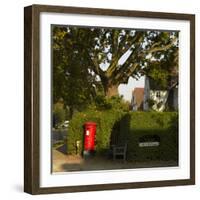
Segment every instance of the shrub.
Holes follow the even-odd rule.
[[[70,154],[74,154],[76,151],[76,147],[75,145],[77,140],[81,141],[81,152],[83,149],[83,141],[84,137],[83,132],[84,131],[83,127],[84,123],[88,121],[92,121],[97,123],[96,142],[96,153],[103,153],[109,149],[110,147],[110,139],[112,131],[112,129],[116,121],[120,120],[123,115],[126,113],[119,109],[109,109],[103,110],[101,111],[94,108],[90,108],[90,109],[84,112],[77,112],[73,117],[69,124],[68,130],[67,141],[67,153]]]
[[[178,157],[178,114],[175,112],[131,112],[130,115],[130,130],[128,136],[128,150],[127,154],[129,160],[141,161],[150,160],[173,160],[177,161]],[[160,144],[159,146],[149,147],[139,147],[139,142],[144,141],[151,141],[152,139],[159,142]]]
[[[95,103],[96,109],[101,110],[116,109],[124,111],[128,112],[127,111],[129,110],[130,105],[131,104],[123,100],[122,96],[118,96],[106,97],[103,95],[97,95],[95,98]]]
[[[96,152],[99,154],[106,152],[110,149],[110,145],[113,141],[112,142],[113,138],[121,142],[128,142],[127,156],[128,160],[140,161],[155,160],[172,160],[177,161],[178,157],[178,114],[175,112],[125,112],[121,109],[113,109],[97,110],[95,107],[91,108],[84,112],[77,112],[73,117],[69,124],[68,134],[67,141],[67,153],[72,154],[76,153],[76,147],[75,145],[77,140],[81,140],[81,152],[83,149],[83,141],[84,137],[83,132],[83,127],[84,123],[88,121],[92,121],[97,123],[96,144]],[[147,141],[158,141],[160,145],[155,147],[140,147],[139,144],[141,142],[145,142]]]

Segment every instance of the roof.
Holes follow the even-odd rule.
[[[138,87],[134,88],[132,95],[133,95],[135,100],[133,101],[137,104],[138,108],[142,106],[143,105],[144,95],[144,88],[141,88]]]

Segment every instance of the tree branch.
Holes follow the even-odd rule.
[[[118,72],[113,78],[114,82],[127,83],[128,83],[128,79],[134,74],[134,72],[139,65],[138,63],[132,63],[127,67],[128,66],[123,66],[123,68],[120,68],[120,72],[119,70]]]
[[[106,72],[106,76],[109,77],[110,77],[118,71],[118,63],[120,58],[135,44],[135,46],[141,45],[142,39],[143,41],[144,33],[144,32],[139,31],[138,33],[137,31],[133,39],[130,43],[131,44],[127,45],[125,43],[127,39],[126,37],[123,42],[120,42],[120,45],[119,45],[117,53],[112,57],[112,61]],[[133,50],[132,53],[131,53],[126,61],[130,63],[130,60],[134,53]]]
[[[101,76],[105,76],[105,72],[101,69],[98,63],[98,60],[94,57],[90,56],[89,51],[86,49],[85,48],[86,54],[91,64],[92,68],[96,74],[100,76],[101,78]]]
[[[100,76],[105,76],[105,72],[101,69],[96,58],[94,57],[92,58],[91,56],[90,58],[93,64],[93,69],[96,74]]]
[[[153,53],[159,51],[165,51],[172,47],[177,40],[176,36],[169,44],[161,47],[156,46],[158,47],[153,47],[156,45],[152,45],[154,46],[152,47],[148,50],[144,51],[143,52],[147,54],[147,53],[150,54],[148,53]]]

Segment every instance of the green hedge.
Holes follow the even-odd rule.
[[[96,144],[96,152],[99,153],[106,152],[110,149],[110,145],[112,138],[117,138],[117,140],[123,142],[127,141],[128,144],[127,155],[128,160],[140,161],[153,160],[178,160],[178,114],[175,112],[125,112],[121,110],[113,109],[106,110],[100,111],[94,109],[83,112],[79,112],[75,114],[69,124],[69,128],[67,138],[67,153],[72,154],[76,153],[75,142],[80,139],[82,146],[83,144],[83,124],[88,121],[92,121],[97,123]],[[148,141],[150,137],[151,138],[159,138],[160,145],[156,147],[139,147],[140,140],[144,140]],[[83,149],[83,146],[80,147],[80,153]]]
[[[75,144],[77,140],[81,140],[81,144],[80,153],[83,149],[83,138],[84,140],[83,133],[83,127],[84,123],[88,121],[92,121],[97,123],[96,142],[96,153],[101,153],[107,151],[110,147],[110,139],[112,131],[112,129],[116,121],[119,121],[125,113],[124,111],[111,109],[101,111],[94,109],[93,109],[83,112],[77,112],[73,117],[69,124],[69,126],[67,136],[67,152],[68,154],[72,154],[76,153],[76,149]]]
[[[129,160],[141,161],[150,160],[173,160],[177,161],[178,157],[178,114],[175,112],[132,112],[129,119],[130,121],[130,125],[128,135],[128,149],[127,156]],[[154,139],[160,142],[160,146],[150,147],[139,147],[139,143],[142,139],[147,141],[153,139]],[[122,128],[124,123],[122,120],[121,124]]]

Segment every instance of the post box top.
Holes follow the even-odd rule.
[[[94,126],[98,125],[94,122],[86,122],[85,121],[84,126],[91,126],[89,125]]]

